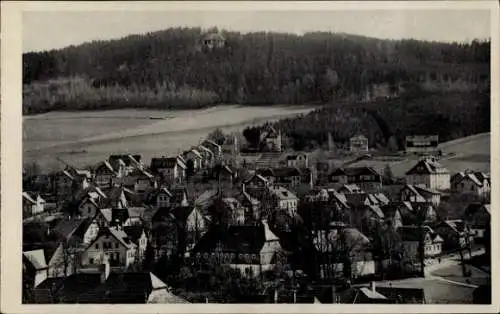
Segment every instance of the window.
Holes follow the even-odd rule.
[[[97,249],[99,249],[99,244],[97,242],[95,245],[96,250]]]
[[[89,259],[89,264],[94,264],[94,259],[92,258]]]
[[[115,248],[118,249],[119,248],[119,244],[117,243],[115,243]]]

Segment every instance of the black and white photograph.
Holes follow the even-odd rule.
[[[76,2],[47,3],[47,10],[22,10],[19,17],[19,102],[2,102],[2,123],[6,123],[7,107],[19,117],[17,167],[6,165],[2,156],[2,178],[7,170],[20,178],[17,182],[2,179],[2,189],[11,184],[19,187],[15,194],[2,192],[2,200],[16,199],[15,207],[2,206],[2,229],[17,226],[19,241],[2,239],[20,247],[10,256],[18,266],[10,275],[21,284],[1,288],[18,290],[21,305],[99,304],[103,305],[154,304],[167,311],[172,304],[345,305],[451,305],[492,305],[492,264],[495,258],[492,230],[492,180],[493,107],[492,98],[493,21],[498,11],[488,0],[477,6],[407,5],[385,2],[377,6],[364,3],[328,8],[328,2],[306,9],[304,4],[283,1],[244,5],[217,3],[164,4],[166,9],[154,9],[125,1],[79,10]],[[2,125],[2,152],[8,150],[6,126]]]

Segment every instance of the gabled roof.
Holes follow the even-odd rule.
[[[406,175],[417,174],[439,174],[437,173],[446,174],[450,172],[441,164],[435,159],[433,158],[425,158],[420,160],[417,164],[408,171],[407,170]]]
[[[202,158],[202,156],[198,150],[194,148],[191,148],[191,149],[185,152],[184,154],[186,155],[190,153],[191,153],[197,157],[200,158]]]
[[[108,232],[114,237],[123,245],[127,248],[131,248],[136,245],[134,244],[133,244],[131,240],[127,234],[123,230],[119,230],[114,228],[107,228],[102,232],[104,233]]]
[[[358,290],[362,293],[363,293],[366,298],[371,299],[376,299],[387,300],[387,297],[376,291],[374,291],[366,287],[363,287]]]
[[[98,169],[103,168],[113,173],[115,172],[113,168],[110,163],[107,160],[99,162],[95,167],[96,172]]]
[[[398,228],[397,232],[399,233],[403,241],[420,241],[420,228],[419,226],[409,225],[411,226],[405,225],[407,226],[402,226]],[[436,239],[436,233],[428,226],[423,226],[422,230],[424,234],[428,234],[434,239],[432,240]]]
[[[225,252],[235,253],[237,255],[241,253],[259,254],[266,241],[278,241],[277,237],[271,231],[267,231],[263,223],[253,225],[233,225],[226,228],[220,227],[215,227],[209,230],[199,241],[194,250],[196,252],[214,252],[218,248]]]
[[[345,189],[350,193],[359,193],[364,191],[358,186],[359,185],[354,184],[345,184],[338,190]]]
[[[39,250],[35,250],[23,252],[23,254],[31,263],[36,270],[39,270],[44,269],[48,267],[46,263],[45,254],[43,249],[37,249]]]
[[[79,227],[85,223],[86,219],[70,219],[68,220],[64,219],[59,222],[54,228],[53,232],[55,232],[56,233],[58,237],[67,241],[68,240],[72,237],[73,233],[75,233]]]
[[[376,178],[377,181],[381,176],[373,167],[362,166],[364,167],[354,167],[338,168],[331,172],[329,176],[340,176],[344,175],[349,176],[372,175],[374,175]]]
[[[377,194],[372,194],[378,199],[379,203],[386,204],[388,204],[390,201],[385,194],[381,193],[375,193]]]
[[[36,197],[35,197],[28,192],[24,192],[22,193],[23,199],[24,199],[29,202],[33,204],[37,204]]]
[[[345,200],[346,198],[346,203],[356,207],[371,204],[372,204],[371,200],[369,199],[369,195],[365,193],[354,193],[350,194],[344,194]],[[368,204],[367,203],[368,200]]]
[[[294,200],[298,199],[296,195],[287,189],[281,186],[273,186],[269,188],[269,189],[271,193],[278,197],[278,199],[283,200]]]
[[[262,176],[258,174],[254,174],[254,175],[247,179],[245,182],[246,183],[253,181],[255,179],[261,181],[265,183],[268,183],[268,180]]]
[[[247,202],[251,203],[252,205],[256,205],[256,206],[260,204],[260,201],[253,197],[245,191],[243,191],[235,197],[240,203]]]
[[[204,145],[200,145],[197,147],[200,152],[204,152],[209,154],[213,156],[214,154],[214,152],[205,146]]]
[[[465,180],[467,179],[473,182],[476,186],[481,187],[484,185],[484,181],[488,181],[489,180],[489,176],[481,172],[476,172],[469,171],[465,172],[462,172],[458,174],[460,176],[459,183],[461,180]]]
[[[461,233],[465,231],[466,227],[466,226],[463,220],[459,219],[454,219],[456,220],[446,220],[442,221],[440,225],[445,225],[447,226],[455,232],[457,233]]]
[[[134,225],[130,226],[125,226],[124,225],[123,230],[125,233],[133,243],[137,244],[144,231],[144,227],[140,225]]]
[[[109,222],[112,222],[112,209],[108,208],[104,208],[106,209],[100,209],[100,211],[105,219]]]
[[[418,185],[414,185],[415,189],[421,194],[429,194],[436,195],[440,195],[442,194],[438,191],[424,186]]]
[[[385,217],[383,212],[379,206],[377,205],[368,205],[367,208],[368,208],[373,212],[380,218],[383,219]]]
[[[420,202],[424,202],[425,200],[425,199],[416,188],[414,185],[412,185],[406,184],[404,188],[402,189],[407,189],[411,191],[414,197],[415,195],[416,199],[416,200]]]
[[[359,135],[356,135],[350,138],[350,141],[361,140],[367,140],[367,137],[361,134],[357,134]]]

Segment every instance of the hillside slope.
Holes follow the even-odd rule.
[[[466,90],[489,84],[490,42],[479,42],[446,44],[407,40],[384,40],[351,35],[318,32],[299,35],[263,32],[243,34],[235,32],[221,32],[225,42],[224,47],[215,49],[200,49],[199,43],[205,34],[198,28],[174,28],[144,35],[135,35],[116,40],[93,42],[60,50],[23,54],[23,79],[25,86],[23,112],[29,114],[53,110],[111,109],[128,107],[181,108],[200,108],[218,103],[259,105],[325,103],[340,99],[368,99],[399,94],[405,83],[419,84],[430,88]]]

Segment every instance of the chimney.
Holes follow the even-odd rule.
[[[370,284],[370,289],[372,292],[376,292],[376,285],[374,281],[371,281]]]
[[[108,278],[110,273],[110,266],[109,261],[107,256],[104,256],[104,260],[102,266],[101,264],[101,269],[100,280],[101,284],[104,284]]]

